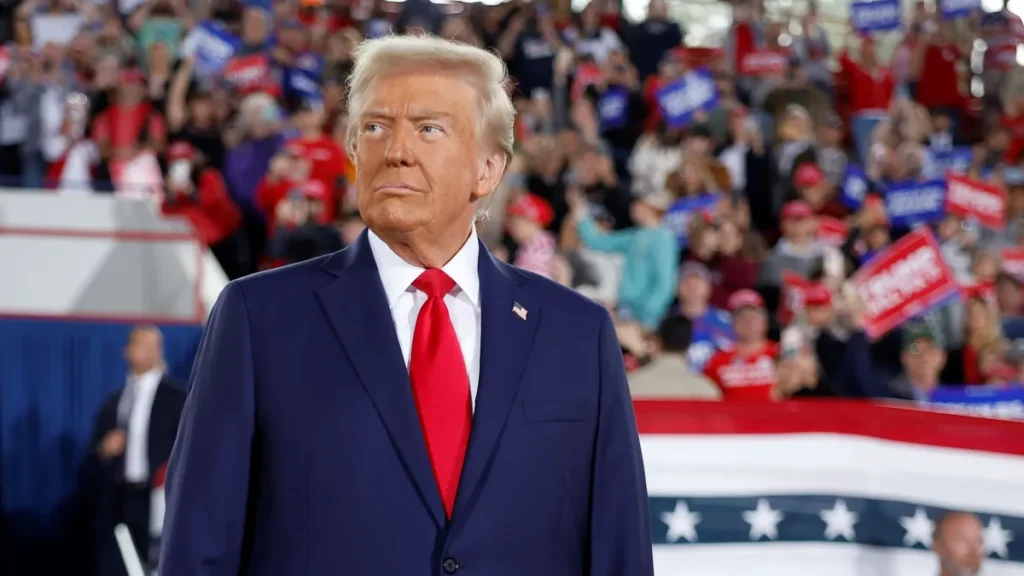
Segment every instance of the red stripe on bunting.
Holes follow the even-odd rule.
[[[1024,422],[1001,420],[926,411],[908,406],[855,401],[823,400],[792,401],[779,403],[771,402],[658,401],[638,400],[634,404],[639,432],[643,434],[676,434],[683,435],[828,433],[871,437],[891,441],[1024,456]]]

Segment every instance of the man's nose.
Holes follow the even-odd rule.
[[[411,147],[412,139],[414,137],[413,128],[399,124],[393,130],[389,139],[385,154],[385,161],[389,164],[401,166],[410,166],[413,162],[413,155]]]

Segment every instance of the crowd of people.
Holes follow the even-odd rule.
[[[1010,11],[950,13],[918,1],[903,24],[891,56],[876,47],[879,36],[852,23],[840,42],[826,32],[815,5],[793,22],[768,18],[760,0],[736,0],[731,28],[720,48],[686,47],[682,26],[668,17],[665,0],[652,0],[643,22],[627,22],[615,0],[593,0],[582,12],[560,19],[541,1],[451,7],[422,0],[240,3],[230,0],[190,7],[184,0],[123,1],[25,0],[12,10],[10,40],[0,51],[0,176],[4,184],[63,194],[108,193],[154,197],[167,217],[186,217],[231,278],[332,252],[354,241],[361,230],[345,149],[345,83],[360,40],[385,34],[433,34],[496,50],[508,64],[518,113],[516,153],[479,226],[480,236],[500,258],[585,293],[613,311],[636,396],[777,400],[804,395],[898,398],[925,402],[940,385],[1011,384],[1024,380],[1021,235],[1024,218],[1024,75],[1015,59],[1024,24]],[[958,289],[881,328],[856,279],[908,237],[934,241]],[[930,186],[952,191],[959,180],[1003,200],[994,218],[926,201]]]

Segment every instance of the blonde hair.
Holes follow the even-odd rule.
[[[503,61],[495,54],[467,44],[424,35],[408,36],[392,36],[363,41],[353,53],[354,67],[348,81],[348,116],[350,120],[345,139],[346,148],[351,156],[360,124],[358,120],[365,102],[365,95],[370,85],[377,79],[385,75],[411,69],[420,70],[454,69],[469,71],[475,78],[475,85],[480,94],[480,120],[482,133],[493,139],[509,159],[513,156],[515,111],[507,89],[508,73]]]

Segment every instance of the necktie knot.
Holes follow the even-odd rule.
[[[452,291],[455,286],[455,282],[444,272],[440,269],[427,269],[413,282],[413,286],[417,289],[423,292],[430,298],[442,298]]]

